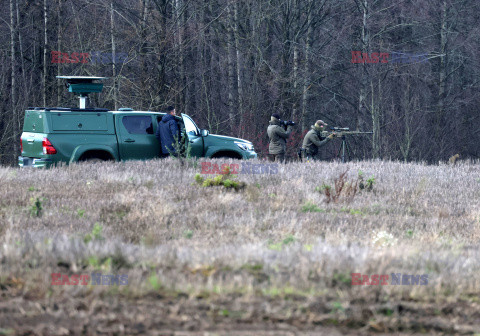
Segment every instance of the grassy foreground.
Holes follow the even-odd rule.
[[[37,335],[99,334],[204,335],[214,331],[211,335],[290,335],[294,332],[315,335],[390,333],[480,334],[480,163],[463,162],[456,166],[413,164],[378,161],[342,163],[290,163],[279,167],[278,174],[241,174],[230,180],[245,182],[238,190],[221,186],[202,186],[200,162],[182,162],[169,159],[141,162],[81,164],[47,170],[0,168],[0,335],[32,334]],[[128,285],[108,286],[52,285],[51,273],[89,274],[96,272],[128,275]],[[374,274],[428,274],[428,285],[351,286],[351,273]],[[242,165],[242,161],[210,160],[218,164],[231,163]]]

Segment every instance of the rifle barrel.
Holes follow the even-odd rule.
[[[322,134],[323,137],[325,137],[333,133],[337,133],[341,135],[348,135],[365,134],[373,134],[373,132],[371,131],[364,132],[362,131],[323,131]]]
[[[368,132],[358,131],[346,131],[344,132],[339,132],[337,133],[348,134],[373,134],[373,132],[372,131]]]

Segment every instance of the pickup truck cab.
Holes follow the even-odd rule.
[[[47,167],[61,162],[68,163],[91,160],[98,161],[144,160],[158,158],[160,153],[160,145],[155,135],[158,126],[158,122],[166,113],[146,111],[134,111],[128,108],[124,108],[114,111],[98,108],[37,108],[30,108],[26,111],[21,139],[21,155],[18,159],[18,166],[23,167]],[[180,142],[186,146],[188,155],[194,157],[250,159],[258,157],[251,142],[243,139],[211,134],[206,130],[201,130],[189,116],[182,113],[181,117],[176,117],[181,130]]]

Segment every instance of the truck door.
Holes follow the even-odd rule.
[[[205,153],[204,149],[204,145],[203,138],[200,132],[200,130],[190,117],[184,114],[181,114],[182,118],[184,122],[185,130],[187,138],[186,140],[187,142],[186,144],[187,148],[190,148],[190,155],[193,157],[202,157]]]
[[[116,114],[115,120],[120,158],[122,160],[142,160],[155,158],[159,158],[160,149],[160,145],[154,134],[154,125],[156,126],[155,116],[148,114],[137,114],[128,113],[124,114]]]

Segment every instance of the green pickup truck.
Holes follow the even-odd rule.
[[[134,111],[129,108],[122,108],[117,111],[98,108],[87,108],[85,102],[81,101],[80,108],[30,108],[26,111],[21,139],[21,154],[18,161],[19,167],[47,167],[60,162],[70,163],[81,161],[101,161],[142,160],[158,158],[160,153],[160,145],[155,135],[158,126],[158,122],[165,113],[145,111]],[[251,142],[242,139],[218,135],[210,134],[208,130],[199,129],[193,120],[185,114],[181,114],[177,119],[181,132],[180,142],[187,148],[190,156],[195,157],[250,159],[258,157]],[[98,92],[99,84],[91,82],[102,77],[62,77],[68,79],[70,86],[70,92],[80,92],[80,99],[85,98],[85,93]],[[92,89],[92,84],[97,85]]]
[[[90,160],[98,161],[103,160],[141,160],[157,158],[160,153],[160,145],[155,135],[159,119],[166,113],[135,111],[128,109],[121,109],[117,111],[110,111],[103,109],[34,108],[26,111],[21,139],[21,155],[18,162],[20,167],[44,167],[60,162],[69,163]],[[251,142],[241,139],[219,135],[209,134],[209,130],[201,130],[189,116],[182,113],[181,117],[176,117],[180,127],[182,136],[181,140],[189,150],[189,155],[197,157],[249,159],[258,157]]]

